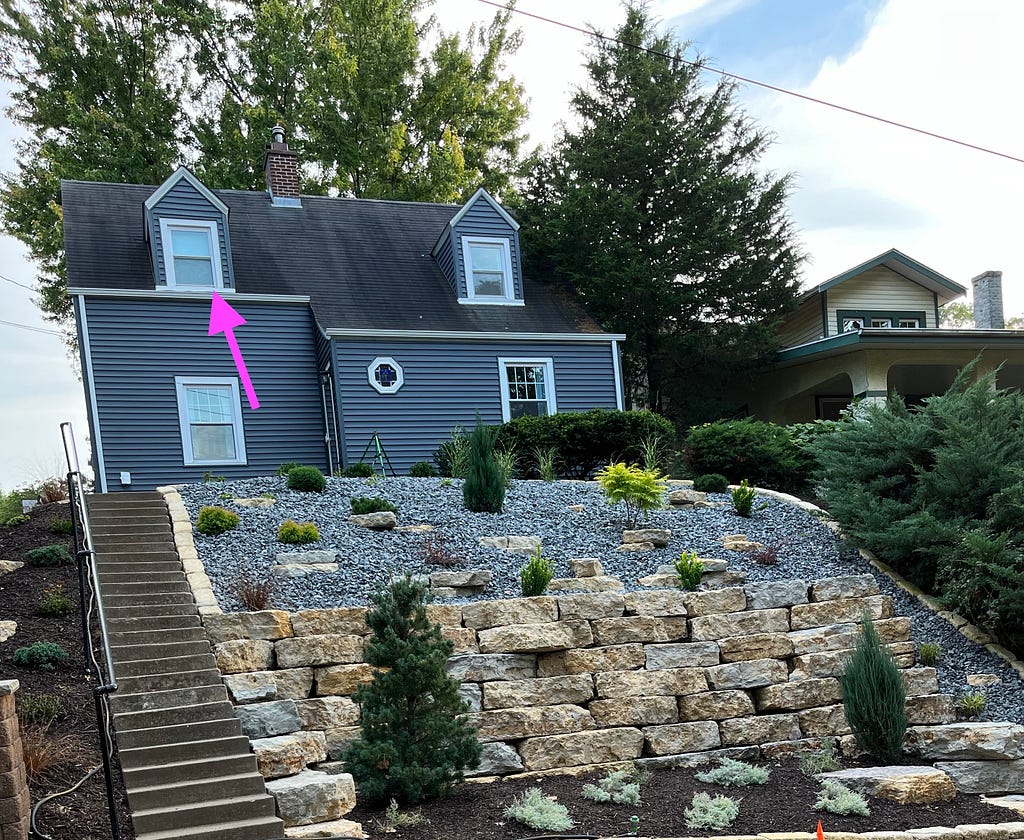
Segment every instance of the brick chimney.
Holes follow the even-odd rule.
[[[1003,312],[1002,289],[1002,271],[987,271],[977,276],[972,279],[974,306],[974,320],[976,329],[1003,329],[1005,325]]]
[[[267,188],[274,206],[301,207],[299,186],[297,153],[289,149],[284,136],[284,128],[278,124],[272,128],[272,140],[266,147],[264,166]]]

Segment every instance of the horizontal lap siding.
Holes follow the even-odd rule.
[[[231,287],[233,283],[229,253],[227,227],[227,218],[188,182],[182,178],[154,207],[151,212],[153,223],[151,234],[155,264],[157,268],[158,283],[162,285],[166,284],[166,280],[160,223],[161,218],[171,219],[213,221],[217,221],[221,264],[221,270],[225,285]]]
[[[453,244],[451,231],[446,228],[445,233],[441,242],[437,249],[436,258],[438,264],[442,272],[452,286],[453,290],[459,293],[459,285],[456,280],[456,271]]]
[[[207,471],[233,478],[271,474],[282,462],[297,461],[326,467],[321,401],[311,315],[306,306],[240,305],[235,307],[248,322],[234,331],[261,406],[251,411],[240,383],[247,465],[185,467],[174,378],[180,376],[238,377],[224,335],[208,336],[209,304],[187,302],[90,299],[86,301],[88,330],[108,490],[121,489],[119,471],[132,472],[132,490],[148,489],[157,485],[200,480]]]
[[[502,422],[498,358],[553,359],[557,407],[560,412],[616,407],[615,382],[611,343],[389,341],[379,342],[335,340],[336,373],[347,465],[359,460],[374,432],[378,432],[395,470],[403,475],[415,461],[430,460],[439,443],[448,438],[453,427],[460,424],[468,428],[474,424],[477,410],[486,424],[497,424]],[[392,356],[403,368],[405,385],[394,395],[381,395],[368,384],[367,368],[377,356]]]
[[[479,198],[456,225],[454,229],[455,245],[454,251],[455,265],[459,280],[458,295],[464,298],[468,296],[463,255],[460,237],[471,236],[503,237],[509,239],[515,299],[523,300],[522,274],[520,264],[520,246],[518,234],[508,223],[485,199]]]
[[[839,310],[859,310],[888,312],[897,311],[924,311],[925,321],[921,327],[935,328],[934,297],[932,292],[884,267],[879,267],[870,270],[829,290],[827,295],[829,328],[830,335],[837,329],[837,314]]]
[[[821,295],[815,295],[799,307],[796,312],[791,315],[779,331],[779,337],[780,345],[784,348],[797,346],[823,338],[821,303]]]

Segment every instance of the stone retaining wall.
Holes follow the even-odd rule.
[[[19,688],[18,680],[0,681],[0,840],[26,840],[29,833],[30,801],[26,778],[19,728],[15,705],[15,694]]]

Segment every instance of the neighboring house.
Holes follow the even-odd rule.
[[[939,307],[965,294],[966,288],[898,251],[890,250],[805,292],[779,331],[781,349],[773,369],[741,394],[750,415],[781,423],[803,422],[817,418],[833,419],[856,398],[883,398],[894,390],[910,403],[946,390],[962,367],[981,353],[980,372],[999,366],[998,386],[1024,388],[1024,331],[1003,330],[1001,272],[986,272],[973,279],[976,329],[939,329]]]
[[[471,426],[477,413],[491,425],[520,416],[623,406],[618,335],[604,333],[572,297],[554,285],[524,277],[517,222],[482,189],[463,206],[299,196],[296,158],[277,128],[266,157],[267,192],[211,191],[184,167],[158,187],[69,181],[62,184],[69,293],[74,303],[98,489],[107,491],[199,480],[209,473],[235,478],[273,473],[282,462],[299,461],[329,470],[361,460],[376,433],[395,470],[402,475],[414,461],[428,459],[456,425]],[[256,411],[249,406],[224,335],[207,335],[214,289],[247,321],[234,331],[260,404]]]

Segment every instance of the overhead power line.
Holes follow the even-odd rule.
[[[63,335],[59,331],[47,329],[30,325],[7,321],[5,320],[0,320],[0,325],[12,327],[39,333],[59,336]]]
[[[516,14],[534,19],[629,48],[641,50],[649,54],[671,60],[678,60],[691,67],[740,82],[769,90],[897,128],[1019,163],[1024,163],[1024,158],[1019,157],[867,112],[727,71],[697,62],[670,55],[641,45],[632,43],[585,28],[513,7],[511,11]],[[501,9],[509,9],[506,5],[495,0],[478,0],[478,2]]]
[[[36,292],[37,290],[27,285],[6,276],[0,273],[0,278],[15,285],[33,292]]]

